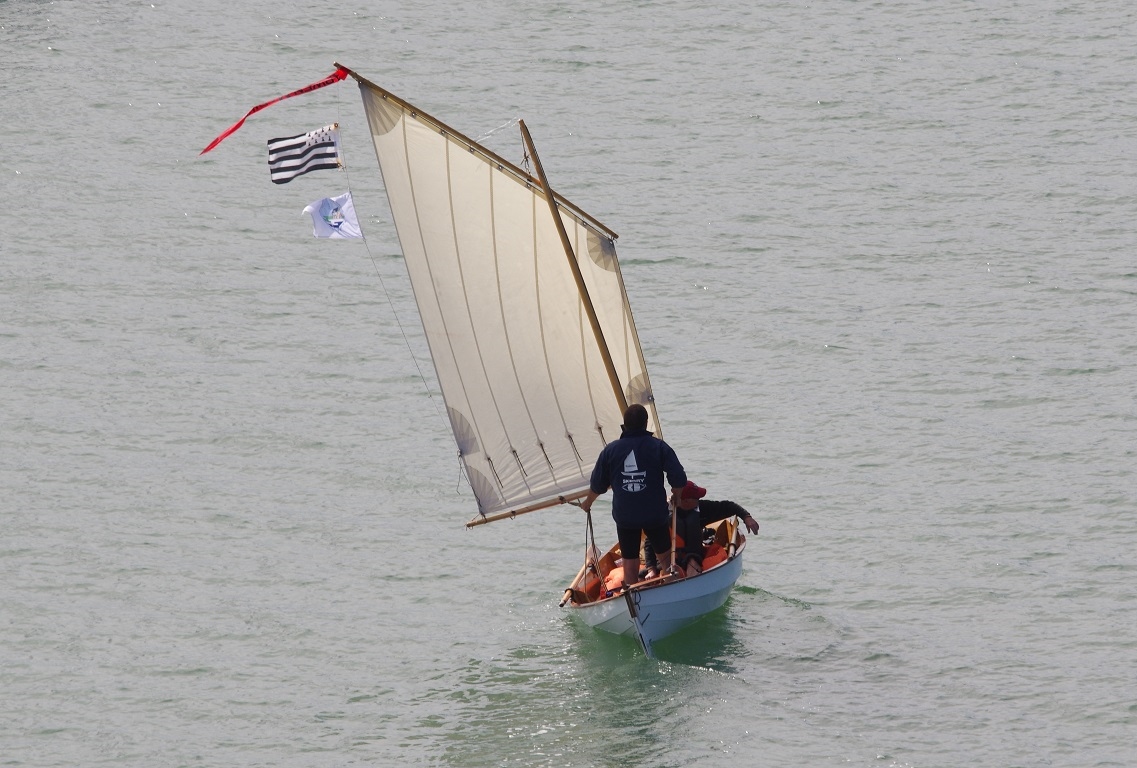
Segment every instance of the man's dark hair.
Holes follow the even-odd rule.
[[[648,414],[646,409],[643,405],[637,404],[633,404],[626,409],[623,418],[623,426],[625,430],[633,431],[636,430],[646,430],[648,422]]]

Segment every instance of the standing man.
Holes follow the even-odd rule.
[[[591,476],[589,493],[580,504],[585,511],[590,511],[595,498],[613,488],[612,515],[616,524],[623,565],[624,585],[629,586],[639,581],[641,533],[647,536],[665,569],[671,565],[670,517],[664,483],[665,475],[674,493],[686,486],[687,476],[673,449],[666,443],[647,430],[648,412],[642,405],[632,404],[624,413],[623,430],[619,439],[607,445],[600,453]]]

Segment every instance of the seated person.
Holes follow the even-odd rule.
[[[696,485],[692,480],[685,485],[673,494],[677,515],[676,526],[677,546],[674,563],[689,576],[701,572],[704,553],[702,538],[702,529],[712,523],[734,516],[741,518],[748,531],[755,534],[759,531],[759,524],[746,509],[729,500],[705,500],[706,489]],[[644,560],[646,565],[645,578],[654,578],[659,572],[659,564],[650,541],[644,543]],[[677,544],[680,539],[683,545]]]

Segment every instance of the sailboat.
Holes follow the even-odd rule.
[[[536,177],[348,68],[336,64],[357,81],[391,211],[459,455],[479,510],[466,526],[476,526],[578,501],[586,496],[594,463],[604,445],[620,436],[624,410],[632,403],[642,404],[649,413],[649,429],[660,435],[658,414],[615,249],[616,233],[551,189],[524,121],[519,124]],[[713,531],[714,543],[725,553],[720,562],[689,578],[670,574],[621,589],[609,589],[606,580],[620,570],[618,545],[600,554],[588,515],[584,564],[559,602],[594,628],[636,637],[650,656],[653,643],[724,604],[740,573],[745,539],[735,518],[718,522]]]

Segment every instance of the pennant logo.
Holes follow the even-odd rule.
[[[271,139],[267,142],[268,146],[268,160],[271,182],[278,184],[284,184],[296,177],[316,170],[335,169],[342,166],[339,141],[338,124],[332,124],[319,129],[295,136]]]
[[[303,212],[311,215],[313,222],[313,233],[315,237],[342,239],[363,237],[355,212],[351,192],[336,197],[318,200],[306,206]]]

